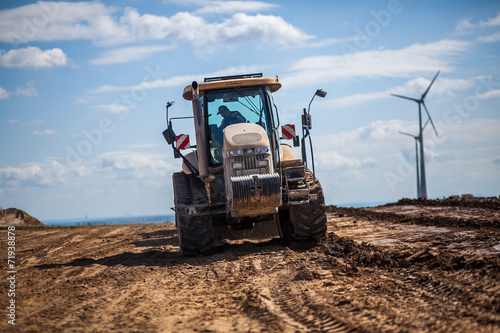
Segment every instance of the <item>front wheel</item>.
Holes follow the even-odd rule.
[[[211,218],[206,216],[197,216],[179,215],[176,219],[180,250],[183,255],[188,256],[195,256],[200,254],[205,255],[215,253],[215,243],[214,230]]]
[[[186,174],[182,172],[173,173],[174,194],[175,198],[176,225],[178,233],[179,245],[181,253],[186,256],[195,256],[200,254],[204,255],[213,253],[215,250],[215,240],[214,229],[212,219],[209,215],[203,215],[202,211],[197,212],[201,214],[187,214],[184,208],[190,205],[203,205],[209,202],[206,190],[205,185],[202,181],[191,174]]]
[[[318,240],[326,235],[327,225],[327,216],[322,187],[318,180],[313,177],[311,172],[308,169],[306,173],[306,178],[309,184],[309,191],[310,197],[315,198],[306,204],[294,205],[289,205],[289,215],[290,219],[288,224],[284,221],[290,231],[288,233],[289,237],[294,240]]]

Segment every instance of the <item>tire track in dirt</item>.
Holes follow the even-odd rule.
[[[338,333],[351,332],[354,330],[338,319],[332,316],[330,312],[322,310],[322,306],[316,304],[321,304],[314,302],[308,297],[298,297],[291,292],[291,290],[283,289],[275,292],[272,296],[267,289],[265,294],[261,293],[262,297],[268,293],[268,297],[263,297],[262,300],[268,300],[266,303],[268,310],[275,313],[272,309],[277,309],[278,316],[292,319],[292,327],[297,328],[295,324],[301,325],[298,329],[302,332],[333,332]]]

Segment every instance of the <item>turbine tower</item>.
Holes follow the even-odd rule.
[[[429,120],[437,136],[439,136],[424,101],[426,96],[435,80],[440,72],[439,70],[426,90],[419,99],[393,94],[390,95],[397,97],[410,100],[418,103],[419,117],[419,133],[418,137],[420,152],[420,183],[418,187],[419,189],[419,199],[427,199],[426,179],[425,174],[425,163],[424,154],[423,135],[423,131],[421,111],[421,106],[423,106],[427,114]],[[417,171],[418,174],[418,168]]]
[[[409,133],[399,131],[400,134],[406,135],[411,137],[414,138],[415,142],[416,171],[417,191],[417,198],[421,198],[421,187],[419,167],[419,155],[418,148],[419,136],[416,136]],[[428,119],[424,126],[422,130],[424,130],[428,123],[429,123],[429,119]]]

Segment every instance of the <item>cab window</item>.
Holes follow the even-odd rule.
[[[252,123],[260,125],[265,129],[269,136],[270,133],[265,100],[264,90],[261,88],[244,89],[238,88],[236,90],[211,92],[206,94],[204,100],[206,104],[205,109],[208,126],[209,153],[211,165],[215,166],[222,163],[222,154],[223,134],[226,127],[233,124],[240,123]]]

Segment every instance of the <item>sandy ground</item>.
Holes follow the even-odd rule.
[[[327,239],[317,244],[282,244],[278,239],[231,242],[214,255],[185,259],[178,252],[176,232],[171,224],[155,225],[100,226],[69,228],[16,228],[16,327],[7,323],[8,290],[6,248],[7,230],[3,227],[0,232],[2,252],[0,331],[39,332],[315,332],[500,332],[500,212],[496,206],[462,207],[444,202],[431,206],[408,201],[405,205],[380,207],[363,210],[330,207]]]

